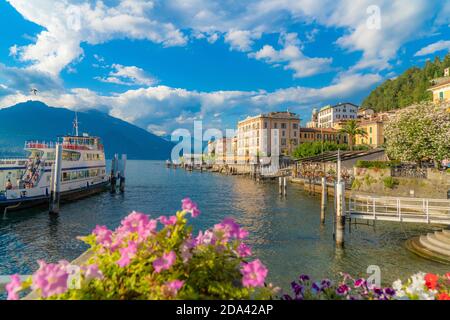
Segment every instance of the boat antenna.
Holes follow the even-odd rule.
[[[75,118],[73,122],[73,127],[75,131],[75,136],[79,136],[79,123],[77,113],[75,110]]]

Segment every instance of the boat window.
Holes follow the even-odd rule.
[[[64,150],[63,152],[62,159],[66,161],[78,161],[80,158],[81,154],[77,152],[69,151]]]

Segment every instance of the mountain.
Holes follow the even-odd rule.
[[[388,80],[383,83],[371,92],[367,98],[363,101],[362,106],[372,108],[377,111],[383,111],[402,108],[424,100],[432,100],[432,93],[426,90],[431,86],[430,80],[444,76],[444,69],[450,66],[450,54],[447,54],[442,60],[437,56],[433,62],[428,60],[425,64],[423,68],[414,67],[407,70],[397,78]]]
[[[50,107],[40,101],[28,101],[0,110],[0,156],[15,156],[24,155],[23,147],[26,140],[55,141],[57,136],[72,134],[73,122],[75,116],[74,112],[64,108]],[[79,128],[80,134],[85,132],[102,138],[105,148],[106,156],[109,160],[115,153],[126,154],[129,159],[136,159],[161,160],[170,158],[170,154],[173,147],[172,143],[131,124],[96,110],[91,110],[84,112],[78,112]]]

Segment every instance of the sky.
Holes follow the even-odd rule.
[[[177,128],[193,129],[193,122],[202,120],[204,128],[235,128],[238,120],[264,112],[288,110],[299,114],[305,125],[313,108],[344,102],[359,104],[378,85],[387,79],[394,78],[410,67],[423,65],[426,60],[444,56],[450,51],[450,0],[148,0],[0,0],[0,109],[31,99],[39,100],[53,106],[76,110],[97,109],[141,127],[157,135],[168,136]],[[39,89],[38,96],[31,95],[30,88]]]

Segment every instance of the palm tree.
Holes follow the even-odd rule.
[[[345,124],[339,131],[348,135],[349,137],[349,145],[350,151],[353,151],[354,140],[357,134],[358,135],[359,135],[366,138],[367,134],[365,130],[359,127],[358,122],[355,120],[350,120],[345,123]]]

